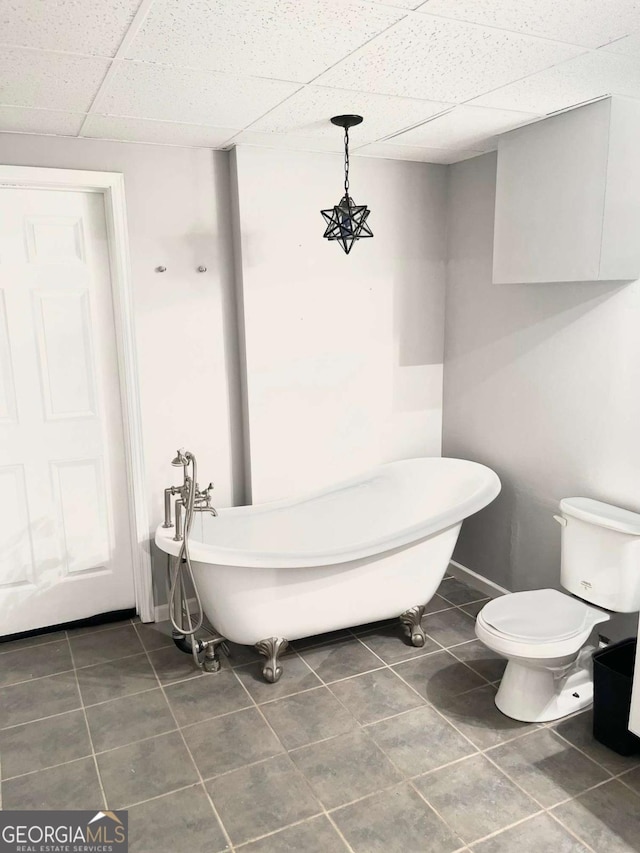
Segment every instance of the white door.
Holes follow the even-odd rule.
[[[126,468],[107,238],[103,194],[92,192],[0,187],[0,636],[29,630],[135,606]]]

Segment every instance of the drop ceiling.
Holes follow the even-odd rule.
[[[354,0],[0,0],[0,131],[214,148],[245,144],[297,150],[340,152],[342,136],[328,121],[332,115],[351,111],[365,116],[364,123],[352,131],[352,149],[363,155],[449,164],[495,148],[499,134],[548,115],[613,93],[640,99],[640,0]]]

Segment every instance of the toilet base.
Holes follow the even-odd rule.
[[[495,702],[498,709],[508,717],[525,722],[546,722],[564,717],[591,705],[593,698],[593,681],[591,667],[586,666],[574,668],[567,674],[560,674],[550,669],[536,668],[523,665],[514,660],[509,660]]]

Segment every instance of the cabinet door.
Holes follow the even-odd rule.
[[[545,120],[507,134],[499,141],[495,218],[493,279],[495,283],[520,283],[594,280],[599,278],[608,152],[610,100],[604,100]]]

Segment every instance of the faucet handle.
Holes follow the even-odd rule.
[[[211,502],[211,492],[214,487],[211,481],[208,486],[201,492],[198,492],[199,496],[204,500],[206,505],[209,506]]]

